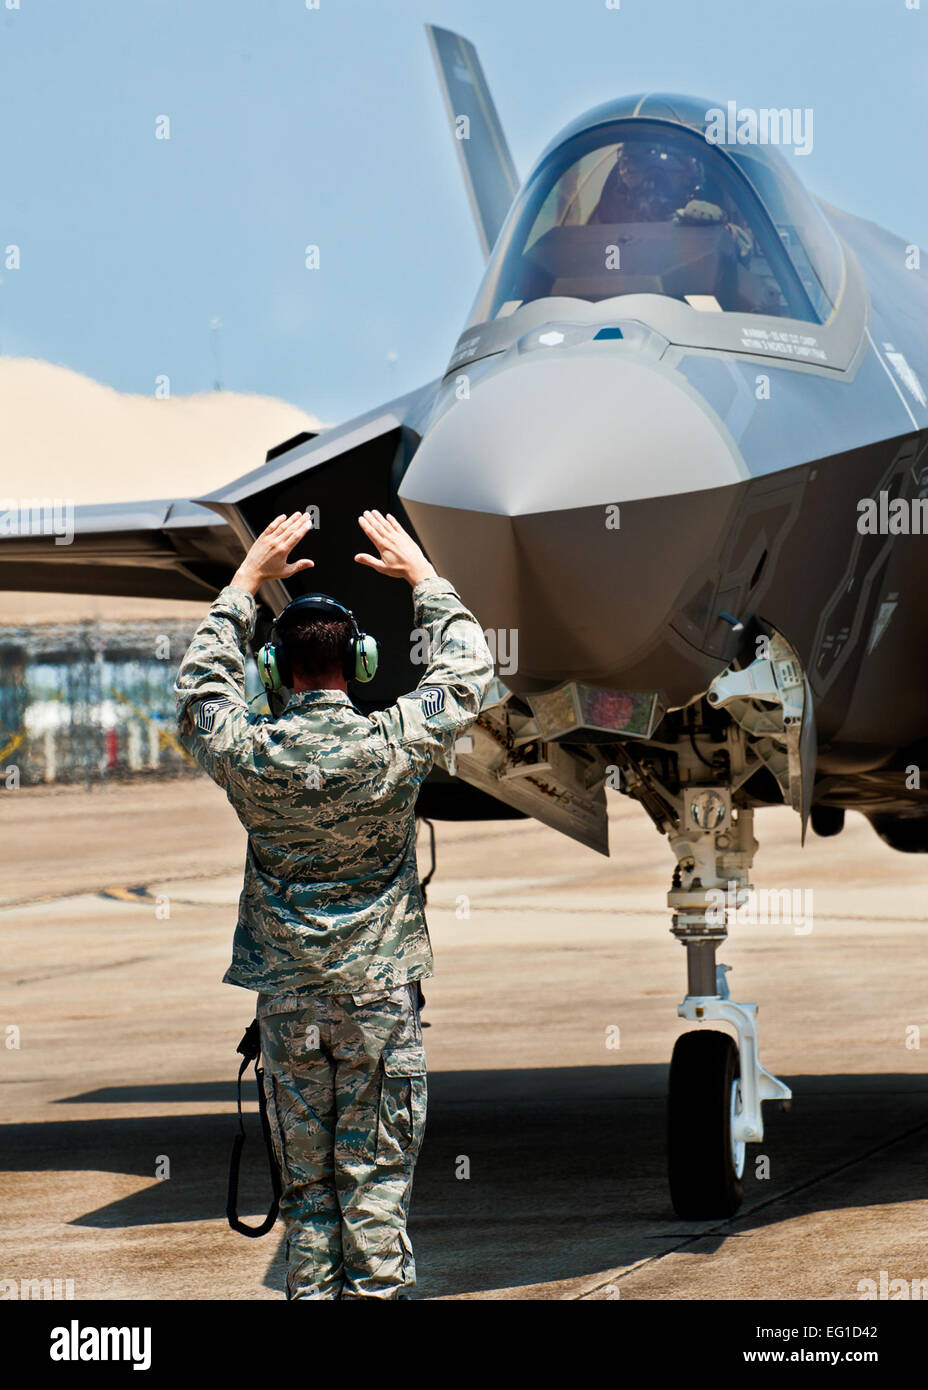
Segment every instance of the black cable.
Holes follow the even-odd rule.
[[[700,752],[696,744],[693,730],[691,726],[689,729],[689,738],[693,751],[702,763],[711,770],[714,770],[712,763],[708,761]]]

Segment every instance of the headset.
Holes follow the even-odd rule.
[[[344,659],[343,670],[345,677],[363,683],[373,680],[378,668],[378,646],[375,638],[360,631],[353,613],[331,597],[320,593],[303,594],[290,602],[273,622],[270,636],[273,640],[281,622],[299,612],[317,612],[345,618],[351,623],[352,633]],[[270,692],[278,692],[283,686],[292,687],[292,669],[282,641],[268,640],[257,654],[258,671],[264,688]]]

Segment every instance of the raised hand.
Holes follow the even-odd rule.
[[[243,588],[254,595],[265,581],[276,579],[287,579],[315,565],[311,559],[303,559],[292,563],[288,561],[288,554],[311,528],[311,517],[305,512],[296,512],[288,516],[281,514],[255,539],[231,582],[236,587]]]
[[[389,577],[404,578],[413,586],[422,579],[436,576],[436,572],[418,545],[390,513],[384,516],[377,510],[367,510],[359,518],[359,525],[378,551],[378,557],[363,552],[354,556],[357,562],[368,566]]]

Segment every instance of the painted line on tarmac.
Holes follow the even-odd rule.
[[[147,884],[107,886],[103,889],[88,887],[0,900],[0,914],[7,910],[49,903],[93,897],[129,902],[156,902]],[[156,881],[171,883],[204,882],[241,873],[241,863],[232,868],[214,873],[160,876]],[[200,905],[198,901],[184,900],[182,905]],[[226,907],[228,903],[218,902],[203,905]],[[179,902],[183,901],[172,897],[172,901]]]
[[[602,1289],[610,1288],[639,1270],[655,1264],[686,1247],[717,1235],[730,1236],[742,1234],[730,1228],[751,1218],[758,1212],[817,1186],[928,1129],[928,1119],[808,1179],[795,1183],[781,1192],[762,1199],[740,1210],[731,1217],[712,1224],[680,1241],[669,1249],[638,1261],[591,1288],[585,1289],[574,1301],[579,1301]]]

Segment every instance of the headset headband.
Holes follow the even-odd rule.
[[[269,638],[257,655],[259,674],[266,689],[273,692],[290,683],[292,674],[291,665],[286,652],[286,638],[280,638],[279,627],[290,615],[315,612],[343,618],[351,624],[352,633],[344,656],[343,669],[346,678],[365,683],[373,679],[377,671],[379,656],[376,639],[360,631],[353,612],[326,594],[311,593],[299,596],[290,602],[273,621]]]
[[[300,611],[328,613],[333,616],[340,614],[351,622],[354,636],[359,638],[360,632],[354,614],[341,604],[329,596],[321,593],[310,593],[299,596],[290,602],[273,621],[272,630],[277,630],[281,622],[289,615]]]

